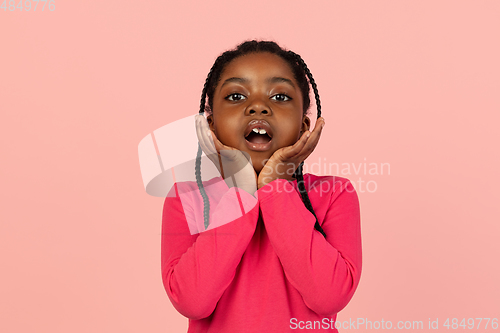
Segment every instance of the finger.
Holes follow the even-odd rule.
[[[323,117],[320,117],[316,122],[315,127],[306,145],[306,149],[314,149],[318,143],[322,132],[325,125],[325,121]]]
[[[201,115],[197,115],[196,117],[195,115],[195,127],[198,140],[199,143],[202,149],[202,150],[206,152],[205,138],[204,137],[203,130],[203,126],[201,122]]]
[[[241,151],[236,148],[224,145],[218,138],[214,132],[213,131],[209,131],[211,132],[211,137],[214,145],[218,152],[225,151],[228,153],[241,153]]]
[[[245,158],[245,162],[248,162],[249,158],[242,156],[242,152],[237,149],[232,147],[226,146],[218,139],[216,135],[209,127],[208,123],[204,117],[199,114],[196,119],[197,121],[197,131],[200,141],[200,145],[208,156],[207,152],[216,155],[218,162],[221,163],[223,156],[225,161],[225,159],[229,159],[229,161],[235,161],[237,160],[241,162],[241,158]]]
[[[200,115],[197,115],[195,120],[196,130],[197,135],[200,146],[207,155],[213,152],[209,145],[207,140],[208,138],[208,134],[207,134],[205,129],[204,128],[203,121],[204,117]]]
[[[200,145],[200,146],[207,156],[211,155],[212,154],[217,154],[217,152],[211,138],[207,132],[208,131],[209,131],[208,127],[208,123],[206,123],[206,119],[203,116],[199,115],[196,119],[196,129],[198,138]]]
[[[211,139],[214,145],[218,152],[222,151],[220,150],[226,150],[230,148],[227,148],[222,144],[213,131],[209,130],[211,135]]]
[[[305,160],[314,150],[319,142],[320,137],[325,124],[324,118],[320,117],[317,121],[314,129],[307,141],[300,152],[296,155],[302,160]]]
[[[224,173],[220,154],[218,152],[214,143],[214,137],[216,141],[218,141],[215,135],[209,128],[208,124],[206,120],[203,116],[199,115],[196,118],[196,129],[201,149],[205,152],[206,156],[213,162],[223,177]]]
[[[223,154],[226,159],[228,157],[228,153],[235,151],[240,152],[233,148],[223,145],[212,130],[208,129],[206,131],[205,140],[205,144],[210,147],[210,152],[216,156],[219,163],[222,163],[222,160]]]
[[[314,132],[316,131],[321,132],[325,124],[325,119],[323,117],[319,117],[321,118],[318,118],[315,124],[315,127],[313,131]]]
[[[292,158],[296,156],[302,152],[305,146],[309,139],[309,137],[311,133],[309,131],[305,131],[302,135],[300,139],[293,145],[285,148],[282,152],[283,158],[286,159]]]
[[[199,119],[203,135],[204,141],[205,139],[205,144],[208,146],[214,147],[218,152],[222,149],[230,149],[230,148],[223,145],[212,130],[210,128],[206,119],[202,116],[201,115]]]
[[[210,141],[211,137],[211,136],[208,132],[209,128],[208,124],[205,118],[201,115],[199,115],[197,119],[198,120],[198,124],[200,131],[201,137],[205,146],[212,146]]]

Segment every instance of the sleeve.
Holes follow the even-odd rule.
[[[233,221],[213,229],[209,229],[199,234],[191,235],[183,208],[183,204],[178,196],[167,197],[163,208],[161,246],[161,267],[163,284],[170,300],[175,308],[186,317],[197,320],[207,317],[213,312],[218,301],[233,279],[238,265],[255,231],[259,213],[258,203],[256,198],[244,191],[231,188],[223,196],[215,210],[221,210],[225,208],[224,202],[232,203],[237,202],[241,205],[241,201],[255,203],[252,209]],[[214,215],[222,216],[221,212],[214,212]]]
[[[359,203],[356,191],[350,182],[336,182],[332,195],[322,193],[327,206],[323,221],[318,215],[319,221],[327,236],[326,238],[319,232],[314,229],[315,219],[312,213],[307,210],[302,201],[300,196],[291,183],[282,179],[278,179],[259,189],[259,199],[264,223],[271,243],[283,267],[286,277],[301,295],[307,307],[318,314],[328,316],[340,312],[350,301],[359,283],[362,263],[361,246],[360,215]]]

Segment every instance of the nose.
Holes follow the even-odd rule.
[[[267,101],[265,97],[254,97],[250,102],[245,110],[245,115],[271,115],[272,111],[269,105],[266,103]]]

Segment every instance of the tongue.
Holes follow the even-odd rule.
[[[246,138],[249,142],[256,143],[266,143],[270,141],[270,139],[268,135],[262,135],[254,133],[252,133]]]

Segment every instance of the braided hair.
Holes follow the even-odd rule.
[[[291,51],[282,49],[279,45],[271,41],[259,41],[253,40],[244,42],[232,50],[227,51],[220,55],[215,61],[207,76],[201,95],[199,114],[202,115],[206,112],[211,115],[213,111],[213,99],[215,90],[220,80],[223,71],[227,65],[236,58],[247,54],[254,53],[268,52],[279,56],[288,63],[298,84],[302,94],[304,115],[306,114],[310,106],[309,91],[310,93],[309,83],[311,84],[315,96],[317,112],[317,118],[321,117],[321,108],[319,95],[315,81],[310,71],[302,58],[297,54]],[[297,179],[298,188],[303,202],[305,206],[314,216],[316,220],[315,227],[326,239],[326,235],[319,223],[311,203],[304,183],[303,174],[303,161],[295,171],[293,176]],[[204,202],[204,223],[205,229],[209,227],[209,215],[210,205],[209,200],[201,180],[201,159],[202,149],[198,143],[198,149],[195,166],[195,171],[196,181]],[[206,100],[208,96],[208,104]]]

